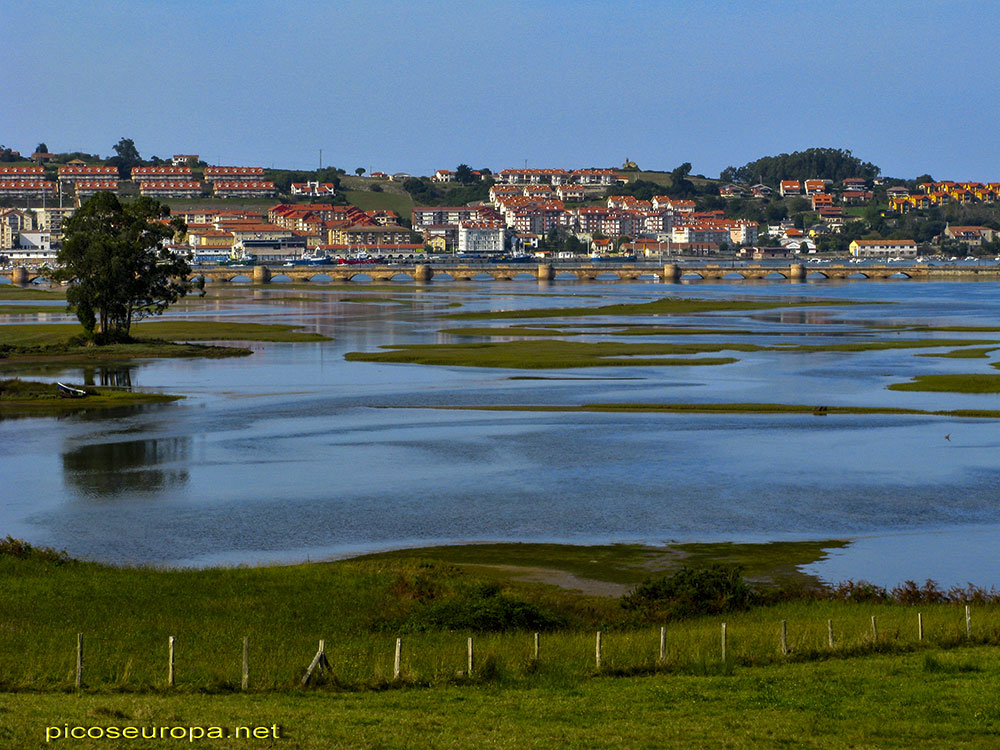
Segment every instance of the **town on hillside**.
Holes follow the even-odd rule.
[[[766,158],[723,172],[719,181],[692,174],[688,163],[668,172],[642,171],[627,158],[621,168],[506,168],[497,172],[460,165],[422,178],[406,173],[329,168],[306,172],[241,165],[209,165],[196,154],[176,154],[169,160],[142,160],[131,141],[122,138],[109,160],[86,154],[51,154],[43,143],[29,158],[0,146],[0,262],[5,266],[54,266],[61,245],[61,223],[95,193],[110,192],[126,201],[143,195],[163,202],[188,225],[184,234],[175,236],[172,248],[194,264],[284,264],[413,260],[442,256],[485,260],[700,257],[754,260],[835,257],[873,258],[976,257],[1000,258],[1000,182],[936,181],[928,175],[912,180],[883,178],[877,168],[842,151],[823,149]]]

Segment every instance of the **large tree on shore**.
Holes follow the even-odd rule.
[[[100,344],[128,340],[132,323],[148,315],[161,314],[168,306],[187,293],[190,268],[184,260],[164,247],[163,243],[186,228],[181,220],[169,218],[170,208],[146,196],[124,204],[112,193],[97,193],[63,223],[64,242],[57,258],[59,267],[53,274],[53,279],[72,282],[67,290],[67,301],[91,339]]]

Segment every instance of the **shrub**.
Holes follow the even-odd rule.
[[[64,551],[58,551],[49,547],[36,547],[25,541],[8,535],[5,539],[0,539],[0,557],[10,557],[25,560],[33,560],[61,565],[76,562]]]
[[[476,631],[547,630],[562,624],[558,618],[545,612],[536,605],[504,595],[497,584],[476,584],[447,599],[431,602],[413,614],[408,624],[412,629],[472,630]]]
[[[705,568],[683,566],[671,575],[648,579],[622,598],[622,606],[643,616],[678,618],[748,609],[755,599],[754,593],[742,578],[742,566],[732,564],[714,564]]]

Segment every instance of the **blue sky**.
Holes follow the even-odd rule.
[[[426,174],[465,162],[474,168],[619,166],[627,156],[645,169],[669,169],[690,160],[694,172],[715,178],[723,168],[763,156],[815,146],[847,148],[892,176],[911,177],[927,172],[939,179],[1000,180],[998,9],[995,2],[825,2],[616,2],[580,0],[425,2],[253,2],[172,0],[67,2],[6,0],[3,13],[5,51],[0,60],[8,100],[0,115],[0,143],[29,154],[40,140],[56,151],[87,151],[107,156],[121,136],[133,138],[143,157],[196,152],[211,164],[308,168],[324,165]]]

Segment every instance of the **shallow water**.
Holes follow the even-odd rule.
[[[178,403],[108,414],[0,421],[0,531],[98,560],[181,565],[230,564],[327,558],[387,548],[465,541],[548,541],[580,543],[851,538],[854,542],[811,568],[824,579],[864,578],[886,585],[932,577],[944,584],[1000,585],[996,533],[1000,528],[1000,429],[997,421],[915,416],[561,413],[458,411],[417,407],[498,404],[576,404],[606,402],[758,402],[905,407],[925,409],[1000,408],[1000,396],[895,392],[884,387],[922,373],[992,372],[1000,351],[983,360],[916,357],[917,349],[842,353],[735,352],[738,363],[714,367],[622,367],[529,371],[346,362],[342,354],[391,344],[465,341],[438,331],[462,325],[522,325],[525,321],[455,321],[442,318],[451,312],[643,302],[669,295],[727,299],[820,298],[882,304],[610,319],[610,324],[647,323],[748,330],[772,335],[726,335],[720,340],[759,344],[834,343],[901,338],[1000,339],[1000,334],[872,331],[865,324],[1000,325],[1000,282],[682,283],[436,282],[419,289],[410,284],[364,288],[359,294],[385,296],[384,303],[341,301],[360,291],[345,287],[229,289],[222,298],[175,311],[178,316],[299,324],[334,337],[323,344],[252,344],[252,358],[153,361],[126,368],[71,368],[59,379],[125,384],[188,396]],[[566,327],[597,322],[582,318],[545,318],[542,323]],[[616,339],[596,328],[572,341]],[[692,343],[714,337],[694,334],[668,340]],[[668,341],[662,337],[627,337],[628,341]]]

